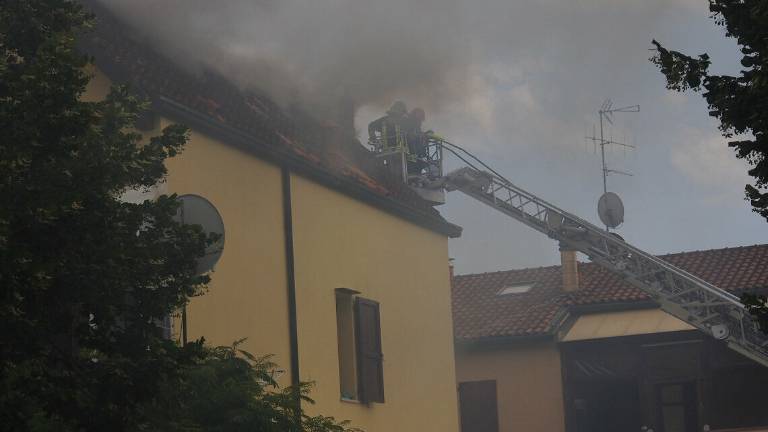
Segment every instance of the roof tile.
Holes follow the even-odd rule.
[[[360,142],[349,133],[342,133],[338,127],[320,123],[298,109],[283,109],[264,94],[242,90],[218,74],[208,71],[198,74],[190,73],[136,38],[136,33],[93,0],[85,0],[86,5],[94,11],[98,18],[96,30],[82,36],[80,46],[95,58],[97,65],[114,80],[129,83],[135,91],[152,100],[164,98],[243,133],[268,152],[278,154],[290,153],[333,176],[357,184],[372,194],[389,198],[415,211],[438,224],[450,226],[453,231],[461,229],[450,224],[428,203],[401,181],[390,174]]]
[[[651,300],[644,292],[625,282],[617,275],[594,263],[579,263],[580,287],[578,291],[569,293],[562,290],[562,274],[560,266],[553,266],[454,276],[452,288],[454,335],[458,341],[465,341],[489,338],[541,335],[553,333],[557,328],[561,316],[569,307],[606,304],[646,302]],[[659,256],[663,259],[721,288],[737,293],[748,291],[762,291],[768,288],[768,244],[750,246],[678,253]],[[530,282],[536,282],[529,292],[520,294],[496,295],[505,286]]]

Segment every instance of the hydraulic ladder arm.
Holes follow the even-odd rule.
[[[501,212],[558,241],[567,248],[581,252],[600,265],[617,274],[633,285],[647,293],[666,312],[718,339],[726,341],[729,347],[768,367],[768,337],[760,331],[752,317],[736,296],[629,244],[619,237],[561,209],[514,185],[499,175],[477,169],[462,158],[469,165],[452,172],[440,179],[439,185],[448,191],[457,190]]]

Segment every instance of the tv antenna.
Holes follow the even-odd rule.
[[[617,174],[631,176],[633,175],[628,172],[620,170],[608,168],[605,157],[605,147],[611,145],[617,145],[626,148],[634,148],[636,146],[604,138],[604,122],[607,122],[613,126],[613,114],[618,112],[623,113],[632,113],[640,111],[640,106],[636,105],[626,106],[617,108],[613,108],[613,101],[607,98],[603,103],[598,111],[599,118],[600,132],[599,137],[595,136],[595,132],[592,136],[585,137],[600,146],[602,165],[603,187],[603,193],[608,192],[607,187],[607,178],[609,174]]]
[[[640,105],[633,105],[614,108],[612,99],[606,99],[598,110],[600,130],[599,139],[596,135],[594,131],[592,136],[586,138],[599,145],[601,151],[603,190],[603,194],[600,199],[598,212],[602,221],[605,225],[607,231],[618,226],[623,220],[623,205],[618,195],[608,192],[607,187],[607,178],[609,174],[616,174],[632,176],[630,172],[608,168],[605,156],[605,147],[611,145],[616,145],[632,149],[636,146],[604,138],[604,120],[613,126],[613,113],[634,113],[640,111]]]

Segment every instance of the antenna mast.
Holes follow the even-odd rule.
[[[640,112],[640,106],[636,105],[626,106],[617,108],[613,108],[613,103],[611,99],[606,99],[598,111],[599,118],[600,132],[599,138],[594,135],[586,138],[592,141],[600,146],[602,164],[603,194],[607,193],[607,176],[612,173],[630,176],[633,174],[627,172],[608,168],[605,157],[605,147],[608,145],[618,145],[627,148],[635,148],[635,146],[610,139],[606,140],[604,136],[604,120],[613,125],[613,113],[619,112],[626,113]]]

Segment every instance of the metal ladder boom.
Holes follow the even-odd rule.
[[[725,340],[729,347],[768,367],[768,337],[760,331],[755,321],[736,296],[629,244],[619,237],[557,207],[514,185],[499,176],[467,166],[450,173],[443,178],[442,187],[449,191],[457,190],[499,211],[560,242],[563,247],[584,253],[593,261],[615,273],[650,296],[666,312],[718,339]]]

